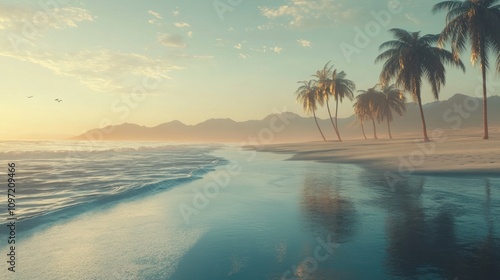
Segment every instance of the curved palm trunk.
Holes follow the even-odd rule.
[[[392,136],[390,126],[389,118],[387,117],[388,132],[389,134],[390,139],[392,139]]]
[[[337,98],[336,100],[336,105],[335,120],[336,132],[338,137],[341,142],[343,141],[341,139],[340,136],[338,124],[338,105],[339,103]]]
[[[324,141],[326,141],[326,139],[320,128],[318,123],[317,120],[314,109],[313,112],[313,113],[316,124],[319,131]]]
[[[488,121],[487,102],[487,95],[486,76],[486,68],[484,62],[483,64],[483,59],[481,65],[483,84],[483,115],[484,131],[484,135],[483,139],[485,139],[485,140],[489,139],[488,126]]]
[[[340,142],[342,142],[342,141],[339,134],[336,126],[331,115],[331,112],[329,106],[328,99],[326,102],[328,113],[329,114],[332,125]]]
[[[364,123],[365,122],[361,121],[361,126],[364,138],[365,138],[366,141],[367,139],[364,128]]]
[[[424,137],[424,142],[428,142],[431,140],[428,138],[426,124],[423,110],[422,105],[422,103],[420,93],[420,88],[421,87],[417,86],[417,96],[420,113],[422,121]]]
[[[378,139],[377,136],[376,131],[376,127],[375,122],[373,117],[372,116],[372,120],[374,132],[374,139]]]

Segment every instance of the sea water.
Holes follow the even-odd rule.
[[[84,149],[80,144],[43,142],[35,144],[23,143],[3,145],[1,161],[16,161],[19,175],[19,217],[25,221],[20,224],[16,248],[19,261],[15,278],[7,272],[7,263],[0,267],[0,279],[64,279],[302,279],[497,279],[500,274],[500,179],[495,176],[406,176],[393,186],[382,173],[374,172],[353,165],[330,164],[307,161],[287,161],[288,155],[259,153],[234,147],[206,145],[167,145],[159,143],[103,143],[91,151],[80,151],[74,160],[67,161],[69,151]],[[3,256],[7,253],[5,235],[1,235],[0,246]]]
[[[70,214],[76,211],[83,211],[93,205],[139,195],[143,195],[170,188],[185,182],[198,179],[206,173],[213,170],[216,166],[225,164],[225,160],[209,154],[219,146],[215,145],[174,145],[152,142],[109,142],[67,141],[56,142],[48,141],[12,141],[8,142],[0,142],[0,160],[4,167],[0,171],[1,177],[7,176],[8,163],[16,163],[16,194],[18,207],[15,212],[19,222],[33,220],[32,226],[45,217]],[[5,220],[8,216],[7,211],[0,211],[0,220]]]

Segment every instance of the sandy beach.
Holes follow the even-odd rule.
[[[395,172],[403,174],[500,174],[500,134],[497,127],[491,130],[491,138],[487,141],[482,139],[479,129],[471,129],[464,131],[455,131],[433,130],[428,132],[432,142],[424,143],[420,134],[397,136],[393,139],[345,140],[341,143],[336,141],[264,145],[254,147],[259,151],[291,154],[290,160],[311,160],[323,162],[350,164],[356,164],[374,170]]]

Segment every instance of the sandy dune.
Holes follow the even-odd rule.
[[[291,153],[291,160],[311,160],[327,162],[360,164],[365,167],[383,172],[388,171],[399,173],[434,174],[453,174],[470,173],[500,175],[500,133],[497,127],[490,130],[490,140],[483,140],[479,129],[463,131],[451,131],[437,130],[429,131],[429,136],[433,141],[424,143],[420,134],[397,136],[392,140],[386,139],[372,140],[346,140],[341,143],[333,141],[325,142],[312,142],[292,144],[285,144],[263,145],[254,148],[260,151],[283,153]]]

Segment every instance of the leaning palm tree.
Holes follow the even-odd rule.
[[[365,121],[369,119],[370,118],[372,113],[371,112],[369,106],[364,106],[362,101],[359,100],[358,96],[357,98],[356,96],[356,101],[353,106],[354,108],[354,113],[355,115],[358,119],[360,123],[363,135],[365,140],[367,140],[366,134],[365,132],[364,125]]]
[[[318,100],[317,93],[317,89],[312,85],[314,81],[301,81],[302,85],[298,88],[296,92],[297,96],[296,99],[298,103],[302,104],[303,108],[306,113],[313,113],[314,119],[318,129],[324,141],[327,141],[318,123],[317,118],[315,112],[317,109],[318,102],[321,103],[321,98],[319,102]]]
[[[420,32],[411,32],[401,29],[391,29],[390,32],[394,35],[395,39],[384,43],[380,46],[381,51],[385,49],[376,59],[376,62],[385,61],[380,76],[381,84],[387,84],[394,79],[396,86],[410,92],[414,100],[418,102],[422,122],[424,141],[429,141],[424,114],[422,106],[421,95],[422,79],[426,79],[430,83],[434,98],[438,99],[441,86],[446,84],[446,76],[445,63],[459,67],[465,72],[465,67],[459,58],[453,55],[450,51],[434,46],[439,41],[439,35],[428,34],[420,37]]]
[[[362,125],[363,135],[364,133],[364,122],[367,118],[372,120],[374,135],[374,139],[378,139],[376,131],[375,119],[376,115],[375,104],[375,99],[379,98],[380,92],[374,87],[367,90],[359,90],[360,94],[355,97],[356,101],[353,106],[354,106],[355,114],[359,118]]]
[[[337,129],[337,134],[340,140],[340,135],[338,123],[338,108],[339,102],[342,103],[343,99],[346,98],[352,101],[354,97],[355,85],[353,81],[346,78],[347,74],[343,71],[337,73],[336,69],[331,73],[330,92],[334,97],[336,102],[335,121],[335,125]]]
[[[330,90],[331,79],[330,78],[332,66],[330,66],[328,61],[322,69],[317,71],[313,76],[317,78],[315,81],[317,98],[321,101],[322,105],[326,103],[328,113],[334,130],[337,136],[339,141],[342,142],[338,130],[335,123],[334,123],[329,105],[329,101],[330,97],[333,93]]]
[[[471,61],[474,66],[479,59],[483,82],[483,107],[484,139],[489,139],[488,127],[487,96],[486,73],[489,66],[489,59],[488,55],[493,51],[500,52],[500,0],[466,0],[462,1],[444,1],[437,4],[433,7],[433,12],[437,12],[447,10],[446,26],[442,32],[439,41],[442,44],[447,41],[451,41],[451,47],[455,57],[467,49],[467,41],[469,41],[471,46]],[[500,57],[499,55],[497,68],[500,72]]]
[[[380,86],[380,92],[379,97],[375,100],[376,104],[374,105],[378,121],[380,122],[387,121],[388,133],[391,140],[392,138],[390,124],[393,120],[393,111],[402,116],[406,109],[406,98],[403,93],[403,91],[399,89],[393,84],[389,86]]]

